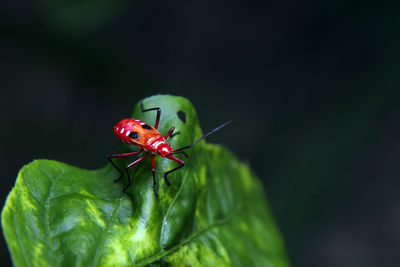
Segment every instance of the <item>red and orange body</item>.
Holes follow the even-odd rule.
[[[136,119],[123,119],[117,123],[113,130],[117,137],[122,141],[128,144],[136,145],[142,148],[146,151],[150,151],[153,155],[160,154],[163,158],[172,153],[172,149],[170,145],[166,142],[166,138],[161,135],[156,129],[144,122]]]
[[[113,182],[117,182],[122,179],[123,173],[112,160],[112,158],[117,158],[133,156],[145,152],[145,154],[139,158],[127,165],[125,168],[128,179],[128,183],[123,190],[124,193],[129,186],[131,182],[131,180],[128,169],[142,161],[151,153],[152,155],[151,159],[153,179],[153,186],[156,197],[158,195],[156,186],[155,167],[155,156],[159,155],[179,163],[180,165],[164,173],[164,179],[168,187],[170,184],[166,176],[184,166],[184,161],[172,155],[174,154],[181,153],[187,156],[185,152],[181,151],[191,147],[204,138],[230,123],[231,121],[226,122],[202,137],[191,145],[174,150],[171,147],[165,140],[170,136],[172,137],[179,133],[172,134],[175,128],[175,127],[170,128],[164,137],[157,131],[161,114],[161,109],[157,108],[143,109],[143,104],[141,101],[141,108],[142,112],[157,110],[156,121],[154,127],[153,127],[142,121],[135,119],[123,119],[116,124],[113,130],[117,137],[122,141],[128,144],[135,145],[141,148],[138,151],[125,153],[108,155],[108,159],[113,166],[119,171],[120,177]]]

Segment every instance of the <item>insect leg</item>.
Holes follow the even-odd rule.
[[[128,183],[123,190],[123,193],[125,193],[125,192],[130,185],[131,181],[131,177],[130,177],[128,169],[133,166],[137,164],[142,161],[148,156],[149,152],[148,152],[141,157],[129,164],[125,167],[126,172],[128,179]]]
[[[114,184],[115,183],[121,180],[123,176],[123,173],[112,160],[112,158],[116,158],[125,157],[136,155],[141,153],[142,151],[143,153],[143,149],[141,149],[138,151],[125,153],[117,154],[112,154],[107,156],[107,158],[113,166],[113,167],[117,169],[120,174],[120,177],[115,180],[114,179]]]
[[[180,164],[182,165],[180,165],[175,168],[164,173],[164,179],[168,186],[170,186],[170,184],[167,178],[167,175],[183,167],[184,165],[184,161],[171,155],[167,157],[167,158],[172,160]]]
[[[151,160],[152,167],[153,181],[153,186],[156,197],[158,197],[158,195],[156,185],[155,169],[155,160],[154,160],[156,155],[152,155]]]
[[[176,132],[176,133],[171,134],[171,138],[179,134],[180,134],[180,132]]]
[[[153,110],[157,110],[156,120],[154,128],[157,130],[158,128],[160,118],[161,114],[161,109],[158,107],[146,109],[144,109],[142,100],[140,103],[142,112],[152,111]]]
[[[171,127],[167,133],[164,137],[166,139],[170,136],[171,138],[180,133],[180,132],[173,133],[175,128],[176,127]]]

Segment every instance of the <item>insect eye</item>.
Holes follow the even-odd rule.
[[[129,138],[130,137],[134,139],[136,139],[140,136],[139,135],[137,132],[133,132],[129,134]]]
[[[142,125],[143,130],[144,129],[148,129],[147,130],[151,129],[151,126],[150,126],[146,124]]]

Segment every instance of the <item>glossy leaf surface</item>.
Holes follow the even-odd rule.
[[[110,165],[95,171],[84,170],[51,160],[37,160],[23,167],[19,173],[15,186],[9,195],[2,213],[2,226],[15,266],[145,266],[149,264],[175,266],[288,266],[282,242],[264,198],[262,186],[247,165],[240,162],[224,148],[201,141],[188,152],[189,158],[179,157],[185,160],[186,166],[168,176],[172,186],[167,186],[163,179],[163,172],[175,167],[177,163],[157,156],[156,164],[159,198],[155,197],[149,158],[139,165],[132,168],[132,185],[124,195],[121,191],[127,181],[125,177],[121,183],[113,183],[119,173]],[[194,110],[188,99],[171,96],[155,96],[144,100],[144,108],[161,107],[162,112],[159,130],[164,135],[172,125],[181,133],[168,140],[174,149],[187,145],[203,135]],[[137,104],[132,116],[154,125],[155,112],[142,113]],[[178,117],[178,110],[186,114],[186,123]],[[130,160],[116,159],[117,164],[122,167]],[[122,147],[122,151],[133,151],[135,147],[126,145]]]

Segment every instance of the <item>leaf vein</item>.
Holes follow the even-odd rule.
[[[185,174],[185,175],[184,179],[183,179],[179,189],[178,188],[178,192],[175,195],[173,200],[169,206],[166,214],[163,220],[161,232],[161,236],[162,236],[165,229],[165,222],[168,218],[170,213],[180,194],[183,189],[184,185],[186,182],[187,178],[189,175],[191,168],[190,166],[189,169]]]
[[[172,247],[170,249],[161,251],[151,256],[136,263],[139,266],[146,266],[162,259],[162,258],[171,254],[177,250],[185,246],[198,237],[203,234],[216,227],[224,225],[229,223],[233,220],[235,216],[240,211],[238,208],[237,210],[232,212],[228,217],[220,219],[191,235],[187,238],[183,240],[183,242]]]
[[[15,212],[12,212],[12,218],[13,226],[15,230],[17,242],[19,246],[21,249],[21,253],[23,257],[24,261],[26,264],[26,266],[31,266],[28,261],[26,255],[25,257],[25,252],[24,247],[21,243],[20,232],[19,234],[18,228],[15,223]]]
[[[102,251],[104,247],[104,243],[107,235],[109,232],[110,227],[114,220],[116,214],[120,206],[121,201],[122,197],[118,199],[118,201],[117,205],[112,214],[104,232],[102,236],[102,239],[97,249],[96,249],[97,251],[92,266],[98,266],[98,261],[100,260],[100,256]]]
[[[174,206],[186,182],[188,176],[192,169],[192,166],[190,165],[188,166],[188,170],[189,171],[185,172],[185,176],[182,181],[178,190],[178,191],[174,197],[173,201],[171,203],[168,208],[167,212],[163,220],[160,235],[162,238],[165,228],[165,222],[168,218],[173,206]],[[193,132],[192,135],[193,137]],[[193,131],[194,133],[194,130]]]
[[[53,180],[55,180],[59,177],[65,173],[62,169],[61,173],[56,176],[56,178],[51,179],[51,176],[42,168],[40,168],[41,172],[45,174],[51,181],[51,183],[47,194],[45,200],[44,209],[45,213],[44,217],[46,229],[46,232],[48,236],[50,249],[56,262],[58,266],[62,266],[54,250],[54,246],[53,239],[50,232],[49,214],[48,209],[49,211],[49,202],[52,188],[54,183]]]

